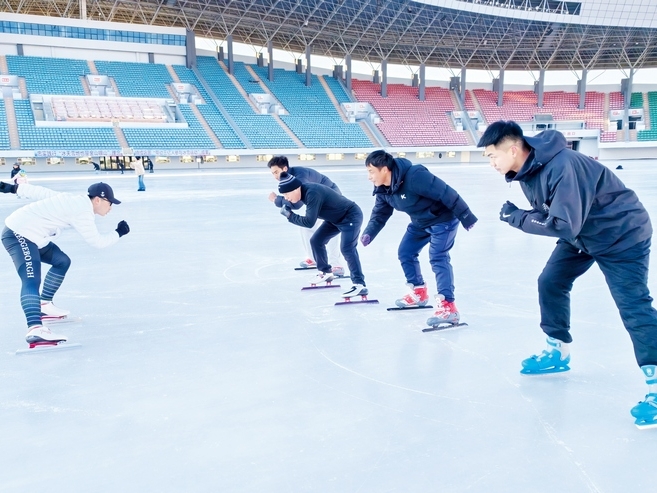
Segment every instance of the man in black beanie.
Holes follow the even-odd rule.
[[[353,285],[343,293],[342,297],[363,296],[368,293],[365,283],[357,250],[358,238],[364,215],[358,205],[326,186],[314,183],[303,184],[293,175],[283,172],[280,176],[278,187],[279,192],[288,201],[292,203],[303,201],[306,205],[306,212],[304,217],[294,213],[289,206],[282,206],[281,212],[290,222],[301,227],[312,228],[318,219],[323,219],[324,223],[320,226],[310,239],[311,248],[317,265],[318,273],[309,283],[314,284],[329,282],[335,278],[327,259],[326,245],[330,239],[341,233],[340,249],[347,263]]]

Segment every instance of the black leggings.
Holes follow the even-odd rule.
[[[71,262],[69,257],[61,251],[58,246],[51,242],[39,250],[35,244],[5,226],[2,235],[2,242],[12,259],[22,283],[21,294],[21,304],[27,320],[28,328],[41,324],[41,317],[40,300],[51,301],[63,281]],[[40,294],[41,276],[41,262],[52,266],[45,277],[42,291]]]

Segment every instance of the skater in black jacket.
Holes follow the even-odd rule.
[[[401,309],[427,305],[428,298],[427,288],[421,273],[418,254],[429,243],[429,258],[437,283],[437,306],[434,315],[427,321],[427,325],[459,324],[460,316],[455,304],[454,289],[454,279],[449,252],[454,244],[459,222],[469,231],[478,220],[456,191],[421,165],[414,165],[404,158],[396,158],[382,150],[371,152],[366,159],[369,180],[374,184],[375,205],[361,239],[364,246],[368,245],[382,229],[395,210],[406,212],[411,220],[398,248],[398,257],[411,292],[395,302]]]
[[[306,228],[312,228],[318,219],[325,220],[310,239],[310,243],[319,274],[311,280],[311,284],[316,284],[332,281],[335,277],[327,257],[326,245],[331,238],[341,234],[340,248],[348,266],[353,286],[343,293],[344,297],[366,295],[367,291],[357,250],[358,237],[363,219],[363,214],[358,205],[330,188],[321,184],[309,183],[302,184],[300,180],[292,175],[285,172],[280,175],[278,188],[285,200],[293,204],[303,201],[306,206],[305,216],[296,215],[288,205],[283,205],[281,212],[291,223]]]
[[[639,427],[653,422],[657,413],[657,312],[653,307],[647,284],[652,227],[649,216],[634,191],[627,188],[613,172],[593,159],[568,148],[565,137],[559,131],[549,130],[528,138],[515,122],[498,121],[489,126],[478,143],[494,168],[504,176],[507,182],[518,181],[532,208],[523,211],[507,200],[500,212],[500,220],[527,233],[559,238],[555,248],[538,280],[541,327],[547,336],[547,350],[522,362],[522,373],[529,374],[549,373],[569,370],[571,336],[570,331],[570,293],[574,281],[596,262],[603,273],[624,325],[631,337],[636,359],[644,374],[649,387],[647,398],[631,410]]]
[[[337,185],[326,176],[311,168],[297,166],[293,167],[289,167],[289,162],[286,156],[275,156],[268,162],[268,166],[273,176],[276,180],[280,180],[280,175],[284,172],[294,176],[302,183],[318,183],[326,186],[341,194],[341,192]],[[337,276],[342,276],[345,274],[344,265],[344,259],[340,256],[339,237],[335,237],[329,241],[327,246],[329,262],[332,266],[332,272]],[[306,254],[306,258],[299,264],[301,268],[312,268],[316,267],[312,252],[310,245],[310,239],[319,227],[322,221],[318,221],[312,228],[300,228],[301,237]],[[304,202],[300,201],[295,204],[288,203],[282,195],[278,195],[274,192],[270,192],[268,199],[279,209],[287,204],[292,210],[297,211],[304,207]]]

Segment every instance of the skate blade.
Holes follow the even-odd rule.
[[[399,307],[397,306],[393,307],[389,307],[388,306],[387,311],[413,311],[423,309],[431,309],[434,307],[431,305],[425,305],[423,306]]]
[[[71,349],[81,347],[81,344],[77,343],[72,343],[65,341],[60,341],[56,342],[50,342],[30,343],[28,348],[24,349],[18,349],[15,354],[27,354],[44,352],[59,351],[67,349]]]
[[[519,372],[524,375],[542,375],[558,373],[569,371],[570,367],[566,366],[566,367],[555,368],[543,370],[535,370],[523,369]]]
[[[342,305],[364,304],[370,303],[371,304],[377,304],[380,302],[377,300],[370,300],[366,298],[360,300],[352,301],[348,298],[344,298],[344,301],[335,303],[335,306]]]
[[[316,267],[312,266],[314,267],[298,267],[293,270],[297,271],[314,270],[316,270]]]
[[[636,427],[641,430],[651,429],[653,428],[657,428],[657,421],[645,421],[637,419],[635,422]]]
[[[445,331],[451,329],[455,329],[464,326],[468,326],[468,324],[466,323],[459,323],[457,324],[443,324],[422,329],[422,332]]]
[[[301,288],[301,290],[312,290],[316,289],[335,288],[339,288],[340,286],[341,285],[333,284],[328,284],[323,286],[313,285]]]
[[[65,316],[63,317],[56,317],[42,316],[41,319],[43,323],[47,325],[51,325],[65,323],[82,322],[82,318],[78,317]]]

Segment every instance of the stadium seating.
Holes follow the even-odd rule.
[[[58,97],[51,100],[53,112],[56,121],[109,121],[113,120],[158,123],[166,123],[167,117],[164,113],[160,104],[153,100],[142,100],[123,98],[98,98],[70,99]]]
[[[269,81],[267,77],[267,68],[252,66],[254,70],[272,93],[288,111],[289,115],[282,115],[281,118],[290,129],[303,143],[306,147],[315,148],[348,148],[371,147],[372,143],[362,130],[359,125],[344,122],[318,79],[316,75],[312,75],[310,87],[305,85],[305,74],[298,74],[294,71],[275,69],[274,81]]]
[[[30,94],[86,95],[80,78],[90,72],[86,61],[82,60],[6,55],[8,69],[10,74],[19,76],[25,79],[27,89]]]
[[[504,93],[502,108],[497,106],[498,94],[490,90],[480,89],[474,89],[473,93],[482,110],[486,122],[490,123],[500,120],[513,120],[519,122],[531,122],[536,114],[551,114],[555,120],[580,120],[585,122],[588,129],[603,129],[606,118],[604,114],[604,93],[594,92],[587,92],[585,96],[585,109],[579,110],[579,94],[560,91],[544,92],[543,108],[537,108],[537,95],[532,91],[508,91]]]
[[[120,95],[125,97],[172,98],[166,87],[166,86],[174,82],[173,81],[165,65],[158,64],[111,61],[94,61],[95,65],[100,75],[106,75],[112,77],[115,82]]]
[[[121,148],[112,128],[69,128],[35,127],[34,119],[29,100],[15,100],[14,104],[20,141],[22,149],[73,150],[99,149],[118,152]]]
[[[204,100],[205,104],[196,105],[212,130],[225,148],[235,148],[233,149],[245,148],[245,145],[221,113],[214,104],[210,96],[203,87],[193,71],[184,66],[176,65],[172,66],[181,82],[191,84],[198,89],[199,93]]]
[[[195,149],[206,150],[215,148],[214,143],[206,133],[204,129],[188,105],[179,105],[178,107],[187,122],[189,127],[186,129],[175,128],[171,129],[153,128],[124,128],[123,131],[126,139],[131,147],[137,149]]]
[[[325,81],[331,90],[338,103],[346,103],[352,101],[352,100],[345,91],[343,85],[337,80],[332,77],[324,77]]]
[[[4,100],[0,98],[0,150],[6,150],[10,149],[10,138],[6,122],[6,112]]]
[[[650,141],[657,140],[657,92],[652,91],[648,93],[649,117],[649,122],[650,120],[652,129],[642,130],[637,132],[637,141]]]
[[[620,110],[624,109],[625,99],[622,93],[618,91],[609,93],[609,110]],[[634,93],[632,96],[634,97]]]
[[[209,86],[236,124],[249,140],[254,148],[258,149],[277,148],[294,148],[299,147],[271,116],[257,114],[236,87],[214,57],[197,57],[197,68]]]
[[[382,98],[379,92],[379,85],[366,80],[353,80],[352,85],[358,100],[370,103],[381,117],[381,121],[377,126],[392,146],[428,146],[451,145],[468,145],[466,133],[455,131],[446,113],[455,109],[448,89],[436,87],[426,87],[425,101],[418,100],[418,89],[403,84],[388,84],[388,98]]]

